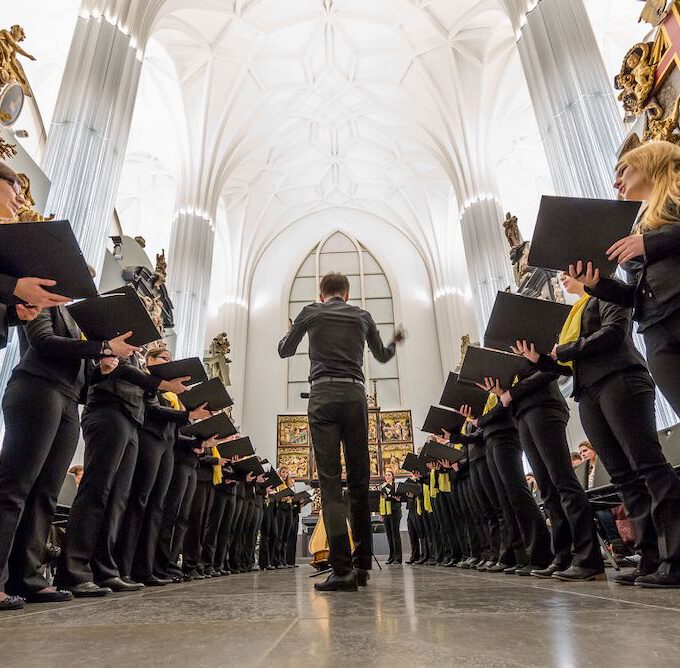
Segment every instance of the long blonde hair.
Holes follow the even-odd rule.
[[[647,203],[647,207],[638,224],[636,231],[640,233],[658,229],[664,225],[680,222],[680,147],[666,141],[658,141],[645,144],[628,152],[620,160],[616,170],[622,166],[630,167],[640,172],[653,188]]]

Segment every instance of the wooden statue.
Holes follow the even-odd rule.
[[[25,95],[29,97],[32,95],[30,86],[22,65],[17,59],[17,54],[24,56],[34,61],[35,57],[28,53],[18,44],[25,39],[25,33],[23,28],[19,25],[14,25],[8,30],[6,29],[0,30],[0,83],[5,84],[15,81],[21,85]]]
[[[41,222],[53,220],[55,216],[52,214],[46,217],[34,210],[35,202],[30,190],[30,179],[26,174],[20,173],[17,176],[22,188],[22,194],[24,203],[17,212],[17,220],[20,222]]]

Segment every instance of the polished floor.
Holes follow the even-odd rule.
[[[502,666],[643,668],[680,666],[680,591],[655,591],[620,587],[610,582],[571,584],[432,567],[386,567],[380,572],[374,571],[369,587],[356,593],[315,594],[308,565],[293,570],[246,574],[153,589],[136,594],[118,594],[103,599],[56,605],[33,605],[15,613],[0,614],[0,665],[5,668],[67,666],[115,667],[178,666],[193,668],[203,666],[342,666]]]

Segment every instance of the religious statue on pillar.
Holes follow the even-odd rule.
[[[41,222],[53,220],[55,216],[52,214],[46,217],[34,210],[35,202],[30,190],[30,179],[26,174],[18,173],[17,176],[22,189],[22,194],[24,202],[17,212],[17,220],[20,222]]]
[[[28,53],[18,44],[25,39],[25,33],[23,28],[19,25],[13,25],[9,30],[5,29],[0,30],[0,83],[4,85],[13,82],[19,83],[28,98],[32,95],[30,86],[22,65],[17,59],[17,55],[25,56],[31,60],[35,60],[35,57]]]
[[[230,344],[228,340],[226,332],[222,332],[213,338],[210,344],[207,357],[203,360],[208,372],[208,376],[212,378],[216,377],[220,378],[225,386],[230,386],[230,376],[229,365],[231,361],[227,356],[230,352]]]
[[[16,144],[11,144],[0,138],[0,159],[6,160],[11,158],[17,155]]]
[[[529,297],[564,303],[564,296],[558,280],[556,272],[527,265],[531,245],[529,241],[523,241],[516,216],[507,213],[503,226],[506,238],[510,246],[510,255],[513,271],[518,293]]]
[[[155,280],[154,284],[156,288],[160,288],[161,286],[166,284],[167,278],[167,262],[165,256],[165,252],[163,248],[161,253],[156,255],[156,266],[154,274]]]

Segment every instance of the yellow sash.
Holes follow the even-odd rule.
[[[433,512],[430,493],[430,489],[428,484],[423,483],[423,489],[424,507],[426,512],[431,513]]]
[[[165,392],[162,396],[170,403],[172,408],[176,410],[182,410],[177,394],[170,392]]]
[[[436,484],[436,473],[435,469],[430,469],[430,486],[429,484],[430,491],[430,496],[433,498],[437,497],[438,491]]]
[[[422,515],[422,506],[420,497],[417,497],[416,500],[416,510],[418,515]]]
[[[450,492],[451,490],[450,478],[449,478],[448,474],[444,473],[439,473],[439,492]]]
[[[585,293],[572,307],[570,312],[564,324],[559,337],[559,345],[575,342],[580,338],[582,314],[591,296]],[[570,361],[565,363],[559,363],[573,368],[573,363]]]
[[[220,466],[219,462],[213,466],[213,480],[212,478],[213,485],[219,485],[222,481],[223,477],[221,464]],[[211,447],[211,456],[220,459],[220,454],[217,447]]]
[[[483,415],[485,415],[493,409],[498,403],[498,396],[492,392],[490,392],[483,410]]]
[[[384,516],[387,515],[391,515],[392,511],[391,505],[391,501],[386,499],[381,494],[380,499],[380,515]]]

